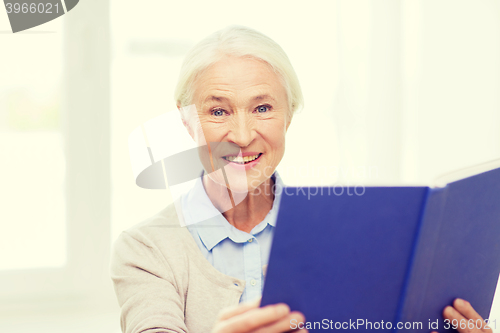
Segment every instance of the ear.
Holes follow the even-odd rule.
[[[183,125],[184,125],[188,132],[191,137],[195,140],[194,133],[192,128],[189,123],[185,117],[185,113],[183,112],[182,107],[178,104],[177,106],[178,110],[179,110]]]

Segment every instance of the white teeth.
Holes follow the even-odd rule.
[[[241,157],[242,156],[228,156],[222,157],[225,159],[231,162],[239,163],[241,164],[246,163],[252,161],[256,159],[261,155],[259,154],[257,154],[257,155]]]

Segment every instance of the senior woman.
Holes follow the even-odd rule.
[[[259,308],[257,303],[262,290],[279,201],[272,189],[281,186],[281,179],[274,172],[284,154],[286,133],[293,114],[302,104],[302,95],[296,75],[284,51],[271,39],[251,29],[240,27],[230,27],[212,35],[193,48],[185,59],[176,91],[176,100],[187,130],[200,147],[208,147],[208,152],[200,148],[200,156],[206,172],[191,191],[181,199],[182,209],[176,211],[174,203],[148,220],[123,233],[115,243],[112,265],[112,276],[122,312],[121,323],[123,332],[255,332],[290,332],[290,320],[304,321],[303,316],[282,304]],[[207,219],[214,210],[223,213]],[[189,228],[178,227],[180,218]],[[223,165],[224,172],[213,164]],[[230,309],[241,301],[242,305]],[[217,143],[229,143],[215,147]]]
[[[283,185],[275,170],[284,155],[286,133],[295,111],[301,107],[303,100],[297,77],[288,58],[279,45],[261,33],[245,27],[233,26],[214,33],[199,43],[189,52],[183,64],[176,92],[176,102],[187,130],[200,147],[200,157],[205,171],[190,192],[151,218],[122,233],[115,243],[111,268],[112,277],[121,309],[121,326],[124,333],[155,332],[289,332],[291,322],[304,322],[304,316],[298,312],[291,312],[286,304],[277,304],[259,308],[259,298],[261,294],[274,230],[281,191],[274,191]],[[445,308],[444,316],[450,319],[473,318],[479,317],[468,303],[456,301],[454,307]],[[188,228],[180,227],[180,221]]]

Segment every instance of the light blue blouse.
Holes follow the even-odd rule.
[[[212,204],[204,188],[201,176],[197,181],[194,187],[185,195],[181,199],[183,213],[186,225],[205,258],[218,270],[224,274],[246,281],[246,286],[239,302],[251,300],[261,296],[264,284],[264,278],[269,258],[272,241],[283,185],[279,176],[276,171],[272,177],[276,185],[275,197],[272,208],[265,218],[248,233],[240,230],[231,225],[225,218]],[[196,223],[192,221],[203,221]]]

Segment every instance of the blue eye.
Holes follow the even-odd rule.
[[[257,112],[262,113],[267,112],[269,109],[269,107],[265,105],[262,105],[257,108]]]
[[[212,114],[212,115],[217,116],[222,116],[224,115],[224,111],[221,109],[217,109],[213,111]]]

